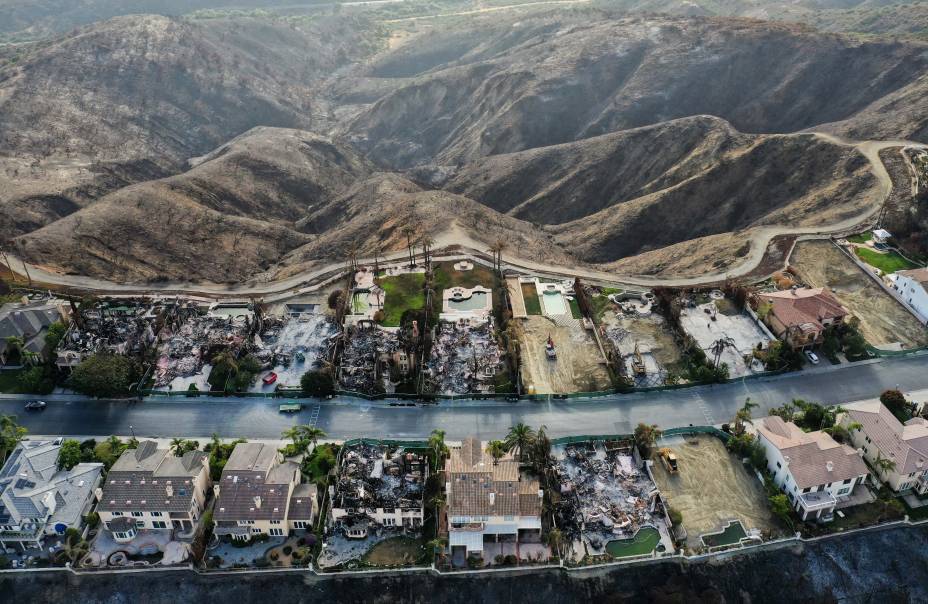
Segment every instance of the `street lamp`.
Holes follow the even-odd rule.
[[[132,425],[130,425],[129,428],[130,428],[130,432],[132,439],[136,439],[135,438],[134,430]]]

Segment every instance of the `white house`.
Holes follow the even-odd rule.
[[[864,457],[874,466],[877,476],[896,492],[914,491],[919,494],[928,493],[928,419],[914,418],[902,424],[878,399],[846,405],[847,413],[842,416],[841,423],[846,427],[859,423],[861,428],[849,431],[853,444],[864,452]],[[878,459],[885,459],[892,463],[885,468],[881,468]]]
[[[928,268],[919,268],[917,269],[899,271],[888,276],[892,286],[906,304],[911,307],[923,322],[928,323]]]
[[[892,234],[884,229],[879,228],[872,231],[872,239],[874,243],[879,244],[885,244],[888,240],[892,238]]]
[[[40,547],[43,536],[64,534],[68,528],[80,529],[93,504],[93,494],[101,479],[103,465],[99,463],[80,463],[69,470],[59,470],[57,464],[61,446],[59,441],[24,441],[16,447],[0,471],[0,548],[14,543],[24,547]]]
[[[518,462],[510,452],[496,462],[485,450],[481,442],[469,437],[460,446],[451,448],[445,469],[447,510],[448,542],[452,557],[461,553],[465,558],[472,555],[482,557],[485,543],[501,542],[540,541],[543,492],[537,479],[522,478]]]
[[[868,474],[868,469],[861,456],[855,449],[837,442],[828,434],[820,431],[806,433],[792,422],[786,422],[780,417],[772,416],[753,421],[759,442],[764,447],[767,465],[775,483],[789,498],[794,508],[802,519],[826,517],[832,513],[841,500],[848,499],[856,486],[864,482]]]

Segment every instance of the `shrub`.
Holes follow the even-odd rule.
[[[283,554],[289,556],[292,552],[293,554],[293,549],[289,544],[282,549],[283,553]]]
[[[280,555],[278,552],[275,551],[270,554],[270,558],[272,561],[276,561],[279,559]]]
[[[308,396],[326,396],[335,392],[335,382],[331,371],[324,369],[316,369],[305,373],[301,379],[301,386],[304,394]]]
[[[92,529],[97,527],[100,521],[99,514],[95,512],[91,512],[85,517],[85,521],[88,527]]]
[[[266,557],[254,558],[254,566],[260,568],[264,568],[269,567],[271,563]]]
[[[81,393],[95,397],[114,397],[127,394],[136,374],[135,364],[128,358],[111,354],[95,354],[82,361],[72,372],[69,382],[71,388]]]
[[[682,513],[678,510],[672,507],[668,506],[667,511],[670,519],[673,525],[678,526],[683,523],[683,518]]]
[[[517,565],[518,561],[517,557],[514,555],[510,554],[510,555],[505,556],[504,563],[508,566],[513,566]]]

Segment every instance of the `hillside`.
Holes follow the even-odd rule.
[[[370,52],[364,26],[349,20],[324,20],[311,26],[298,27],[267,20],[213,20],[195,23],[155,16],[115,18],[32,47],[25,56],[0,67],[0,232],[19,233],[34,229],[117,187],[180,171],[189,157],[201,155],[254,126],[309,127],[311,87],[317,78]],[[25,217],[16,209],[31,208]]]
[[[325,206],[358,179],[370,173],[372,167],[356,153],[317,135],[293,130],[260,128],[241,136],[199,160],[198,165],[183,174],[130,186],[109,194],[85,208],[19,239],[29,259],[60,271],[73,271],[122,280],[169,279],[239,281],[271,266],[286,253],[313,240],[312,236],[299,232],[296,222],[315,208]]]
[[[558,144],[691,115],[708,114],[728,120],[738,131],[754,133],[794,132],[830,122],[847,121],[835,130],[864,137],[893,136],[921,137],[928,108],[921,102],[899,108],[900,118],[886,125],[867,109],[924,77],[928,66],[928,44],[868,42],[791,25],[713,18],[677,19],[657,17],[587,19],[536,18],[487,26],[460,58],[443,62],[409,79],[364,109],[344,128],[348,136],[374,160],[394,168],[408,168],[422,163],[457,164],[486,156]],[[438,34],[417,40],[417,57],[439,56],[447,44],[462,44],[456,37],[447,42]],[[408,79],[410,74],[384,69],[389,56],[368,68],[367,76],[398,73]]]

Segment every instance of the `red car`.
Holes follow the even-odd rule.
[[[272,372],[263,378],[263,382],[265,385],[269,385],[275,383],[278,378],[277,374],[273,372]]]

